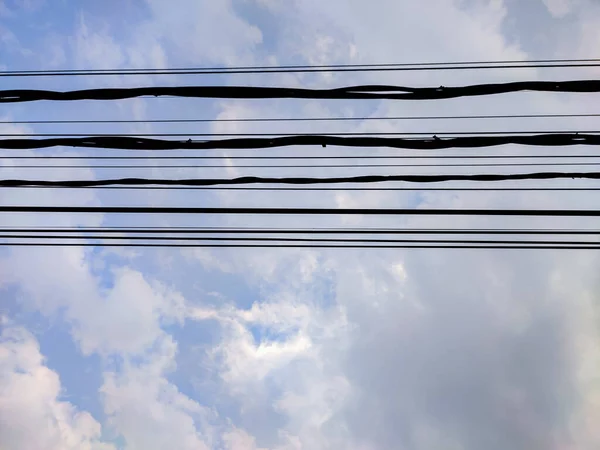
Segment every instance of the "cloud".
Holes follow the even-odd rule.
[[[556,18],[561,18],[569,14],[576,7],[579,2],[578,0],[542,0],[544,4],[547,8],[551,15]]]
[[[61,249],[14,251],[10,257],[0,262],[3,272],[3,284],[19,286],[23,294],[21,298],[25,305],[38,310],[51,317],[60,313],[71,326],[74,337],[79,343],[84,354],[98,353],[105,354],[140,354],[162,334],[161,324],[179,321],[183,316],[183,298],[160,283],[149,282],[139,272],[126,268],[107,269],[112,277],[112,288],[103,288],[98,278],[93,274],[88,255],[82,249],[72,248]],[[39,275],[32,280],[28,277],[32,271]]]
[[[92,450],[116,450],[113,446],[101,441],[101,426],[89,413],[79,410],[68,402],[60,400],[62,394],[59,376],[44,365],[44,360],[35,337],[21,327],[13,326],[6,319],[0,327],[2,331],[0,338],[0,448],[15,449],[65,450],[73,449]]]
[[[127,363],[123,369],[118,372],[105,372],[101,393],[110,425],[123,437],[129,448],[141,448],[151,450],[169,447],[193,450],[208,449],[211,436],[204,435],[197,430],[197,425],[204,425],[206,434],[210,432],[206,423],[211,413],[198,403],[179,392],[177,388],[165,378],[165,374],[173,369],[176,345],[170,338],[165,337],[157,341],[155,352],[138,364]]]
[[[160,253],[145,251],[113,261],[114,254],[67,249],[52,251],[15,251],[0,262],[1,283],[18,285],[22,306],[41,312],[69,330],[83,353],[101,355],[104,367],[101,397],[110,428],[120,435],[128,448],[323,449],[329,448],[430,450],[521,449],[597,449],[598,398],[597,259],[594,255],[387,251],[216,251]],[[502,1],[420,2],[306,1],[279,5],[259,0],[263,8],[244,15],[238,2],[181,2],[177,7],[147,0],[148,15],[122,34],[83,15],[73,41],[75,60],[87,66],[175,66],[208,61],[217,64],[300,61],[310,63],[527,59],[518,34],[508,39],[504,27],[516,14]],[[556,96],[529,96],[523,103],[509,97],[459,102],[355,104],[284,101],[269,103],[176,103],[137,102],[131,110],[137,119],[158,109],[163,116],[199,115],[224,117],[455,114],[459,113],[576,110],[591,100],[579,99],[570,103]],[[201,197],[202,203],[274,205],[482,207],[579,207],[596,201],[587,196],[485,194],[295,194],[276,192]],[[506,80],[507,71],[448,73],[335,74],[330,77],[296,75],[246,81],[324,86],[369,82],[429,85]],[[218,224],[306,226],[295,218],[227,218]],[[445,226],[448,220],[401,219],[393,221],[356,218],[356,225]],[[387,131],[459,127],[447,122],[409,124],[390,121],[375,129]],[[126,199],[169,203],[192,201],[191,195],[153,195]],[[494,220],[459,218],[451,224],[468,227],[508,225]],[[473,128],[515,128],[519,122],[469,122]],[[214,131],[258,131],[259,125],[213,125]],[[49,203],[75,200],[33,192],[33,199]],[[369,123],[353,124],[343,131],[374,129]],[[83,193],[75,202],[96,203],[98,198]],[[589,20],[586,32],[574,30],[595,37],[594,20]],[[181,224],[171,218],[159,217],[160,225]],[[518,77],[540,77],[541,73],[523,70]],[[113,219],[97,217],[85,223],[104,224]],[[318,224],[339,225],[344,222],[332,217]],[[81,219],[67,217],[65,224],[81,224]],[[87,422],[81,429],[97,430]]]

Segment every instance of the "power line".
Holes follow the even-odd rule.
[[[356,100],[362,99],[419,100],[435,100],[500,94],[526,91],[547,92],[591,93],[600,92],[600,80],[574,80],[570,81],[526,81],[453,87],[444,86],[419,88],[402,86],[370,85],[325,89],[243,86],[188,86],[162,87],[156,86],[128,88],[106,88],[77,90],[62,92],[58,91],[25,89],[17,90],[0,90],[0,103],[28,102],[45,100],[58,101],[99,100],[119,100],[150,96],[155,97],[163,96],[172,97],[199,98],[256,99],[271,99],[275,98]]]
[[[0,137],[18,137],[22,138],[41,137],[126,137],[130,138],[141,137],[252,137],[273,137],[296,136],[430,136],[463,136],[526,135],[532,134],[536,135],[547,133],[555,135],[564,134],[570,135],[577,134],[595,134],[600,133],[600,130],[526,130],[522,131],[463,131],[429,132],[326,132],[294,133],[287,132],[273,133],[155,133],[46,133],[18,133],[0,134]]]
[[[531,163],[492,163],[436,164],[338,164],[302,165],[236,165],[232,166],[222,165],[197,165],[193,164],[183,165],[162,165],[158,166],[144,165],[22,165],[0,166],[0,171],[2,168],[21,169],[88,169],[92,170],[107,169],[221,169],[242,169],[246,168],[275,169],[291,169],[310,168],[314,169],[331,168],[399,168],[403,167],[410,168],[436,168],[459,167],[527,167],[535,166],[544,167],[600,166],[600,162],[565,162],[542,163],[535,162]]]
[[[430,191],[437,192],[447,191],[452,192],[486,192],[490,191],[499,192],[521,192],[546,191],[553,192],[591,192],[600,191],[600,187],[482,187],[438,187],[434,188],[424,187],[381,187],[377,188],[331,187],[241,187],[219,186],[175,186],[119,185],[81,185],[77,186],[63,185],[20,185],[16,186],[0,183],[0,188],[11,189],[11,188],[26,189],[89,189],[112,190],[175,190],[179,191],[192,190],[225,191],[280,191],[287,192],[291,191],[300,192],[305,191],[309,192],[342,191],[369,192],[368,191],[382,192],[386,191],[393,192],[405,191],[410,192]],[[30,181],[21,180],[26,183],[34,183]]]
[[[342,147],[389,148],[416,150],[438,150],[454,148],[470,149],[500,146],[510,144],[529,146],[543,146],[547,147],[585,145],[600,146],[600,135],[588,134],[548,134],[534,135],[480,136],[471,136],[440,138],[436,136],[426,139],[387,137],[355,137],[308,135],[301,135],[267,138],[238,138],[198,141],[189,140],[185,141],[116,136],[112,137],[92,136],[81,138],[9,139],[0,139],[0,148],[14,150],[37,149],[65,146],[70,147],[133,150],[216,150],[235,149],[240,150],[263,149],[293,146],[338,146]]]
[[[294,73],[345,72],[402,71],[472,70],[493,69],[548,68],[571,68],[596,67],[600,65],[600,59],[548,59],[521,61],[517,60],[497,61],[425,63],[371,64],[303,65],[263,66],[211,67],[192,67],[164,69],[155,68],[151,69],[88,69],[0,71],[0,77],[28,77],[51,76],[101,76],[156,75],[193,75],[242,74]]]
[[[213,243],[201,244],[163,243],[88,243],[42,242],[38,243],[26,242],[0,242],[0,247],[111,247],[126,248],[130,247],[145,248],[267,248],[281,249],[285,248],[310,249],[433,249],[437,250],[444,249],[472,249],[534,250],[600,250],[600,245],[520,245],[486,245],[476,244],[472,245],[464,244],[448,245],[428,244],[368,245],[359,245],[301,244],[267,244],[263,243],[253,244],[217,244]]]
[[[338,238],[288,238],[256,237],[188,237],[180,236],[176,237],[168,236],[155,237],[141,236],[130,236],[126,237],[94,235],[82,238],[78,237],[59,235],[51,235],[47,236],[33,236],[32,239],[39,243],[42,239],[65,240],[99,240],[103,241],[128,240],[152,242],[157,241],[180,242],[187,242],[192,241],[200,243],[207,242],[247,242],[251,243],[260,242],[294,243],[339,244],[403,244],[449,244],[504,245],[533,245],[537,246],[550,245],[559,246],[596,245],[600,250],[600,242],[582,241],[569,241],[519,240],[489,240],[423,239],[360,239]],[[0,235],[0,239],[23,239],[32,237],[24,235]]]
[[[102,120],[37,120],[15,121],[0,121],[0,124],[124,124],[141,123],[145,124],[154,123],[194,123],[247,122],[315,122],[322,121],[326,122],[347,121],[372,121],[379,120],[383,121],[387,120],[392,121],[417,120],[464,120],[487,119],[511,119],[534,118],[575,118],[600,117],[600,114],[592,113],[587,114],[581,113],[579,114],[520,114],[498,115],[474,115],[452,116],[400,116],[330,117],[286,118],[241,118],[189,119],[148,119],[142,120],[124,119]]]
[[[436,155],[428,154],[408,155],[404,154],[382,155],[332,155],[300,156],[296,155],[262,156],[229,155],[215,156],[198,155],[190,156],[157,156],[153,155],[135,156],[81,156],[41,155],[25,156],[20,155],[8,156],[0,156],[0,160],[142,160],[146,161],[159,160],[270,160],[330,160],[391,159],[506,159],[578,159],[600,158],[600,154],[532,154],[526,155],[522,154],[476,155],[450,155],[444,154]]]
[[[579,179],[600,180],[600,172],[540,172],[538,173],[503,174],[469,174],[417,175],[413,174],[399,175],[369,175],[325,178],[305,177],[268,177],[246,176],[230,179],[219,178],[213,179],[206,178],[202,179],[164,179],[130,178],[90,180],[0,180],[0,187],[44,186],[67,187],[93,187],[115,185],[127,185],[131,186],[142,185],[188,186],[244,185],[251,184],[294,184],[299,185],[322,184],[369,183],[376,183],[396,181],[415,183],[434,183],[452,181],[468,181],[487,182],[527,180]]]
[[[162,207],[128,206],[124,207],[114,206],[46,206],[0,205],[0,213],[66,213],[121,214],[195,214],[208,215],[212,214],[251,215],[358,215],[381,216],[423,215],[428,216],[511,216],[534,217],[600,217],[600,210],[588,210],[574,209],[570,210],[526,209],[521,210],[507,209],[444,209],[368,208],[346,208],[342,209],[320,208],[263,208],[241,207]]]
[[[383,228],[320,228],[295,229],[238,227],[234,228],[220,227],[183,227],[144,227],[140,228],[122,227],[75,227],[16,228],[0,227],[0,233],[39,234],[55,233],[66,234],[96,233],[117,234],[194,234],[229,234],[308,235],[314,234],[319,235],[427,235],[544,235],[548,236],[555,235],[600,235],[600,229],[470,229],[427,229],[423,228],[413,229]],[[89,238],[85,235],[76,237]],[[10,237],[21,237],[17,235]]]
[[[555,134],[593,134],[600,133],[600,130],[525,130],[523,131],[463,131],[431,132],[325,132],[293,133],[288,132],[272,133],[122,133],[35,133],[20,133],[0,134],[0,137],[110,137],[242,137],[246,136],[261,137],[308,136],[422,136],[444,136],[473,135],[477,136],[496,135],[517,135],[540,134],[546,133]]]

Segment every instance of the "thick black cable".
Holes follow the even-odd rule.
[[[535,217],[600,217],[600,210],[586,210],[574,209],[570,210],[526,209],[521,210],[507,209],[423,209],[391,208],[387,209],[377,208],[350,208],[342,209],[320,208],[274,208],[230,207],[163,207],[155,206],[151,207],[129,206],[48,206],[0,205],[0,213],[83,213],[106,214],[208,214],[255,215],[358,215],[381,216],[415,215],[438,216],[512,216]]]
[[[58,146],[129,150],[170,150],[263,149],[293,146],[326,146],[410,149],[414,150],[437,150],[453,148],[480,148],[500,146],[510,144],[548,147],[582,145],[600,145],[600,135],[588,134],[548,134],[537,135],[493,136],[471,136],[448,138],[433,137],[429,139],[411,139],[383,137],[349,137],[312,135],[265,138],[238,138],[202,141],[183,141],[125,137],[111,137],[93,136],[82,138],[14,139],[0,139],[0,148],[15,150],[50,148]]]
[[[139,120],[129,119],[97,120],[36,120],[14,121],[0,121],[0,124],[98,124],[166,123],[185,123],[254,122],[317,122],[322,121],[326,122],[349,121],[372,121],[379,120],[383,121],[424,120],[463,120],[486,119],[512,119],[535,118],[581,118],[600,117],[600,114],[591,113],[589,114],[582,113],[580,114],[521,114],[499,115],[477,115],[443,116],[376,116],[354,117],[318,117],[296,118],[240,118],[188,119],[143,119]]]
[[[383,85],[363,85],[329,89],[290,88],[276,87],[241,86],[191,86],[116,88],[106,88],[66,91],[34,90],[28,89],[0,91],[0,103],[28,102],[45,100],[56,101],[99,100],[119,100],[150,96],[155,97],[161,96],[195,98],[263,99],[282,98],[311,99],[344,99],[349,100],[370,99],[421,100],[434,100],[499,94],[524,91],[586,93],[600,92],[600,80],[574,80],[572,81],[527,81],[452,87],[427,87],[423,88]]]
[[[301,185],[324,184],[361,183],[375,183],[395,181],[414,183],[434,183],[450,181],[467,181],[488,182],[526,180],[581,179],[600,180],[600,172],[541,172],[537,173],[503,174],[454,174],[432,175],[374,175],[324,178],[304,177],[284,177],[280,178],[247,176],[230,179],[164,179],[130,178],[90,180],[0,180],[0,187],[44,186],[67,187],[94,187],[115,185],[132,186],[158,185],[169,186],[206,186],[260,184],[292,184]]]

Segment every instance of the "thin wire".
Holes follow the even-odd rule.
[[[20,133],[0,134],[0,137],[24,138],[37,137],[126,137],[130,138],[141,137],[244,137],[248,136],[255,137],[311,136],[470,136],[519,135],[537,135],[547,133],[555,135],[564,134],[599,134],[600,130],[542,130],[526,131],[469,131],[447,132],[321,132],[299,133],[288,132],[272,133],[126,133],[122,134],[116,133]]]
[[[201,244],[163,243],[165,244],[149,243],[54,243],[43,242],[39,243],[23,242],[0,242],[0,247],[115,247],[124,248],[128,247],[149,248],[271,248],[275,248],[280,249],[284,248],[323,249],[434,249],[438,250],[443,249],[476,249],[531,250],[600,250],[600,245],[579,245],[571,246],[549,245],[538,246],[532,245],[507,245],[503,246],[495,245],[465,245],[461,244],[457,245],[438,245],[434,244],[422,245],[417,244],[409,245],[365,245],[293,244],[219,244],[212,243]]]
[[[345,235],[358,234],[387,235],[399,234],[406,235],[534,235],[600,235],[600,229],[432,229],[362,228],[358,229],[354,228],[318,228],[296,229],[238,227],[234,228],[218,227],[144,227],[140,228],[122,227],[104,227],[100,228],[86,227],[14,228],[0,227],[0,233],[27,233],[31,234],[40,233],[59,233],[63,234],[82,233],[97,233],[120,234],[130,233],[141,234],[272,234],[278,235],[301,234],[322,234]]]
[[[249,215],[357,215],[380,216],[416,216],[420,215],[429,216],[512,216],[535,217],[600,217],[600,210],[565,209],[555,210],[541,209],[537,210],[529,209],[450,209],[362,208],[333,209],[329,208],[283,208],[221,207],[164,207],[154,206],[150,207],[142,206],[64,206],[0,205],[0,213],[82,213],[105,214],[212,214]]]
[[[0,124],[120,124],[143,123],[191,123],[246,122],[296,122],[337,121],[363,121],[388,120],[392,121],[409,120],[441,120],[506,119],[537,118],[571,118],[600,117],[600,114],[592,113],[588,114],[540,114],[484,115],[442,116],[394,116],[388,117],[384,116],[368,117],[325,117],[303,118],[243,118],[187,119],[158,119],[136,120],[42,120],[16,121],[0,121]]]
[[[587,192],[600,191],[600,187],[583,187],[579,188],[553,187],[474,187],[470,188],[466,187],[440,187],[436,188],[422,187],[400,187],[378,188],[330,187],[250,187],[208,186],[62,186],[58,185],[52,186],[41,186],[33,185],[9,186],[0,184],[0,188],[9,189],[87,189],[114,190],[188,190],[243,191],[353,191],[364,192],[373,191],[377,192],[384,191],[408,191],[412,192],[427,191],[473,191],[477,192],[482,191],[512,191],[517,192],[540,191],[565,192],[571,191],[580,192]]]
[[[600,250],[600,242],[584,241],[557,241],[523,240],[480,240],[416,239],[359,239],[337,238],[289,238],[257,237],[179,237],[165,236],[158,237],[140,236],[130,236],[126,237],[114,236],[103,236],[99,235],[80,237],[57,235],[38,236],[14,235],[0,235],[0,239],[34,239],[38,241],[42,239],[77,240],[85,239],[90,240],[132,240],[182,242],[192,241],[201,242],[280,242],[284,243],[295,242],[317,243],[386,244],[457,244],[510,245],[526,244],[531,245],[589,245],[596,244]]]
[[[30,165],[22,165],[0,166],[0,169],[6,168],[15,169],[90,169],[94,170],[99,169],[203,169],[233,169],[256,168],[267,169],[265,168],[278,169],[287,168],[287,169],[310,168],[316,169],[325,168],[397,168],[402,167],[419,168],[470,167],[515,167],[548,166],[568,167],[577,166],[600,166],[600,162],[571,162],[539,163],[535,162],[533,163],[487,163],[443,164],[344,164],[298,165],[234,165],[230,166],[224,165],[162,165],[158,166],[144,165]]]
[[[536,68],[556,68],[567,67],[572,68],[600,66],[598,59],[563,60],[555,59],[550,60],[467,62],[441,63],[372,64],[305,65],[271,66],[205,67],[196,67],[165,69],[81,69],[4,71],[0,72],[1,77],[59,76],[107,76],[118,75],[122,76],[133,75],[198,75],[268,73],[352,72],[393,71],[468,70],[497,69]]]
[[[242,156],[238,155],[208,156],[156,156],[152,155],[144,156],[71,156],[49,155],[23,156],[19,155],[11,156],[0,156],[0,160],[96,160],[221,160],[225,159],[230,160],[319,160],[323,159],[327,160],[350,159],[541,159],[539,158],[548,159],[554,158],[561,159],[570,158],[574,159],[585,158],[600,158],[600,154],[541,154],[525,155],[521,154],[497,155],[448,155],[444,154],[436,155],[429,154],[411,155],[396,155],[368,155],[334,156],[321,155],[315,156],[299,156],[295,155],[271,156]]]

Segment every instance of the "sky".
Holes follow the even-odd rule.
[[[570,252],[224,249],[4,248],[0,248],[0,449],[74,450],[195,449],[251,450],[334,449],[469,450],[590,450],[600,448],[599,258],[595,252]],[[133,0],[93,2],[34,0],[0,0],[0,70],[13,70],[476,61],[599,57],[600,5],[596,0],[371,0],[211,0]],[[596,95],[527,94],[434,102],[374,102],[273,100],[139,99],[116,102],[25,103],[0,105],[0,122],[46,119],[126,119],[493,114],[598,113]],[[125,205],[509,208],[600,208],[594,193],[436,192],[337,192],[325,193],[184,191],[2,190],[0,204],[71,205]],[[531,79],[597,78],[598,68],[401,73],[295,74],[194,77],[5,78],[1,88],[73,89],[107,86],[198,84],[229,84],[327,87],[373,83],[430,86]],[[247,217],[118,217],[98,214],[43,216],[25,214],[0,217],[1,226],[298,226],[298,219]],[[352,122],[326,125],[328,131],[422,131],[507,129],[594,129],[594,119],[505,120],[492,122]],[[343,218],[311,219],[310,226],[502,227],[531,225],[538,222],[488,218]],[[283,132],[293,125],[213,122],[199,125],[81,125],[76,132]],[[51,173],[15,167],[20,161],[0,158],[1,178],[49,177],[59,179],[119,176],[114,169],[55,169]],[[229,177],[247,173],[240,169],[156,168],[150,170],[152,177]],[[72,132],[74,125],[54,126],[1,123],[0,133]],[[325,124],[294,124],[294,132],[319,132]],[[537,225],[573,227],[576,221],[547,219]],[[339,170],[302,171],[311,176],[335,175]],[[43,154],[77,155],[76,149],[56,149]],[[500,151],[519,151],[506,145]]]

